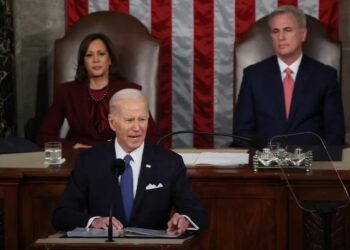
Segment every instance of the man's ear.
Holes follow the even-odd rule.
[[[307,35],[307,28],[302,28],[302,34],[303,32],[302,36],[303,34],[303,40],[301,41],[305,42]]]
[[[115,119],[112,115],[109,114],[108,117],[109,125],[111,129],[115,132],[116,130],[116,126],[114,118]]]

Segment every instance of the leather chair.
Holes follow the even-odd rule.
[[[119,57],[120,61],[120,71],[123,77],[130,81],[138,84],[142,86],[142,91],[148,97],[150,111],[155,121],[157,121],[158,83],[160,45],[158,41],[152,37],[146,27],[136,18],[130,15],[118,12],[104,11],[100,11],[85,16],[78,20],[68,31],[64,37],[55,41],[54,62],[54,84],[57,84],[73,80],[77,66],[77,57],[79,45],[84,37],[91,33],[104,33],[110,38]]]
[[[268,24],[268,16],[265,16],[254,24],[242,40],[235,44],[234,55],[235,60],[234,75],[235,96],[234,102],[237,101],[243,74],[243,69],[248,66],[256,63],[275,54],[272,46],[269,27]],[[337,70],[339,83],[341,78],[341,44],[332,40],[331,39],[324,26],[315,18],[309,15],[306,15],[307,19],[307,29],[308,31],[307,38],[303,45],[303,53],[308,56],[333,67]]]

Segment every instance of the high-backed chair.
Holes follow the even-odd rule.
[[[85,16],[78,20],[68,31],[64,37],[55,41],[54,62],[54,83],[58,84],[69,81],[74,79],[77,66],[77,57],[79,45],[85,36],[92,33],[104,33],[110,38],[114,46],[116,55],[118,54],[120,61],[120,73],[128,80],[142,86],[143,93],[147,96],[149,103],[150,111],[154,119],[157,120],[158,82],[160,44],[156,39],[152,37],[146,27],[136,18],[130,15],[118,12],[104,11],[100,11]]]
[[[243,74],[243,69],[248,66],[256,63],[275,54],[272,46],[268,21],[268,16],[266,16],[256,22],[241,41],[235,44],[234,54],[235,60],[234,78],[235,80],[234,84],[235,88],[235,103],[237,101]],[[308,56],[333,67],[337,70],[339,83],[341,76],[341,46],[339,42],[332,41],[324,26],[315,18],[309,15],[306,15],[307,19],[307,29],[308,31],[307,38],[303,45],[303,53]]]

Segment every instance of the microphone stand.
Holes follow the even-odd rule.
[[[159,139],[158,140],[156,144],[160,144],[162,141],[170,136],[181,134],[197,134],[202,135],[219,136],[230,137],[246,143],[250,143],[251,141],[251,139],[246,137],[236,135],[228,133],[214,132],[199,131],[185,130],[181,130],[179,131],[175,131],[167,134],[163,136]]]
[[[308,210],[308,208],[303,208],[303,205],[298,205],[303,209],[312,213],[314,213],[321,217],[323,224],[323,249],[328,250],[332,250],[332,217],[341,209],[346,208],[349,204],[349,197],[348,192],[342,181],[342,180],[336,169],[333,167],[336,174],[338,178],[339,184],[344,193],[336,193],[336,191],[332,192],[332,196],[336,200],[312,200],[313,203]],[[296,142],[305,142],[299,145],[308,145],[304,143],[307,141],[311,146],[312,151],[315,156],[315,150],[320,155],[323,161],[330,161],[332,167],[332,158],[330,154],[327,149],[327,147],[320,136],[313,132],[306,131],[283,135],[277,135],[271,138],[269,144],[273,145],[272,144],[276,142],[285,142],[282,144],[289,145],[296,145]],[[289,179],[293,179],[293,175],[291,176],[288,172],[287,175],[281,167],[290,190],[297,204],[300,204],[298,196],[295,193],[292,186],[289,181]],[[344,195],[345,201],[336,198]]]
[[[121,175],[122,175],[125,169],[125,164],[124,160],[120,159],[115,159],[112,164],[112,174],[114,177],[115,173],[117,178]],[[112,223],[113,211],[113,203],[112,201],[113,193],[112,191],[111,198],[111,202],[109,212],[109,217],[108,232],[108,236],[106,241],[104,242],[114,242],[113,237],[113,227]]]
[[[113,232],[112,219],[112,215],[113,205],[111,204],[109,212],[109,218],[108,233],[108,237],[106,241],[104,242],[114,242],[113,237]]]

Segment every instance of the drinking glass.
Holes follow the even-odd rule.
[[[45,162],[49,164],[60,164],[60,163],[62,159],[62,144],[59,142],[46,142],[44,146],[45,148]]]

